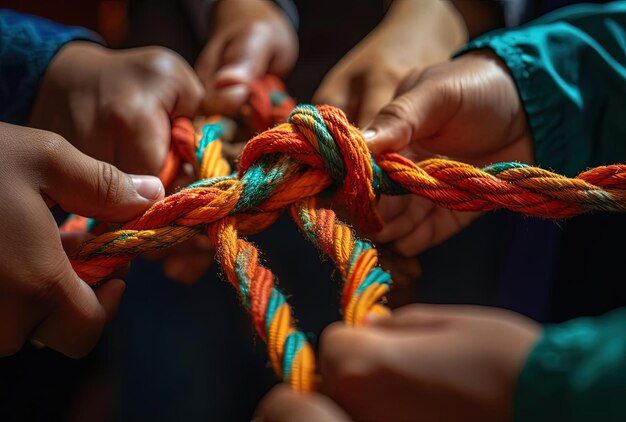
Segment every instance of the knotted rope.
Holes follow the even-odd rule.
[[[318,208],[316,197],[323,192],[347,211],[355,226],[364,231],[376,231],[381,225],[376,209],[376,194],[395,195],[413,193],[427,198],[439,205],[453,210],[484,211],[504,208],[532,216],[560,218],[593,211],[626,211],[626,165],[614,165],[595,168],[570,179],[542,169],[517,163],[502,163],[479,169],[464,163],[441,159],[434,159],[414,163],[397,154],[391,153],[372,158],[358,129],[350,125],[341,110],[328,106],[300,105],[293,110],[287,122],[259,134],[250,141],[242,153],[236,174],[227,175],[227,167],[219,158],[219,127],[208,124],[197,135],[188,121],[178,120],[173,129],[173,155],[194,164],[202,179],[155,204],[141,216],[127,223],[119,230],[101,235],[81,245],[70,257],[75,270],[88,283],[95,284],[139,254],[172,246],[205,232],[218,252],[216,256],[230,282],[234,285],[252,316],[256,330],[267,343],[270,360],[275,372],[299,391],[309,391],[314,388],[315,361],[313,351],[304,333],[298,331],[284,295],[277,289],[273,274],[259,263],[258,249],[238,236],[262,231],[274,222],[282,210],[287,208],[305,236],[333,260],[341,275],[343,286],[341,306],[346,323],[359,326],[369,312],[387,313],[382,303],[391,283],[391,277],[378,266],[377,254],[371,243],[356,239],[350,228],[338,220],[332,210]]]

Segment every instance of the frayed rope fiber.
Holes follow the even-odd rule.
[[[391,286],[391,277],[378,266],[377,253],[371,243],[357,239],[349,227],[337,219],[333,211],[318,207],[317,196],[322,192],[332,196],[333,203],[344,209],[354,225],[362,232],[376,231],[382,226],[375,206],[378,194],[400,195],[412,193],[429,199],[440,206],[460,211],[487,211],[503,208],[531,216],[561,218],[594,211],[626,211],[626,164],[598,167],[569,178],[538,168],[518,163],[500,163],[480,169],[464,163],[442,159],[432,159],[415,163],[395,153],[371,157],[360,131],[350,124],[342,111],[330,106],[299,105],[292,110],[287,122],[260,133],[249,142],[242,153],[236,173],[229,174],[229,167],[221,156],[219,123],[208,122],[197,133],[189,120],[179,119],[173,124],[171,153],[161,178],[168,181],[182,161],[192,163],[200,180],[155,204],[141,216],[127,223],[119,230],[98,236],[77,248],[70,257],[74,269],[88,283],[95,284],[139,254],[176,245],[198,234],[206,233],[217,251],[216,257],[228,279],[239,292],[243,304],[251,314],[256,331],[267,344],[270,361],[276,373],[296,390],[307,392],[315,388],[315,356],[305,334],[298,330],[285,296],[277,289],[274,274],[260,263],[258,250],[239,236],[259,232],[270,226],[286,208],[305,236],[331,259],[339,270],[343,283],[341,306],[346,324],[361,325],[369,313],[388,314],[383,302]],[[272,83],[261,87],[265,100],[252,108],[257,127],[279,118],[288,98]]]

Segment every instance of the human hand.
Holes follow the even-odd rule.
[[[397,98],[381,110],[364,132],[368,145],[374,154],[397,150],[413,159],[422,159],[440,155],[481,166],[502,161],[533,162],[532,139],[521,102],[513,80],[505,66],[493,53],[481,51],[467,54],[453,61],[410,74],[400,86]],[[428,200],[411,195],[402,197],[382,197],[380,203],[381,214],[385,224],[384,229],[373,237],[377,242],[392,242],[395,250],[406,256],[413,256],[445,240],[473,221],[481,213],[453,211],[436,206]]]
[[[144,211],[164,195],[164,189],[159,179],[151,176],[134,176],[123,173],[111,165],[91,158],[83,154],[58,135],[44,131],[0,123],[0,148],[3,152],[0,167],[0,357],[16,353],[27,339],[33,339],[71,357],[82,357],[95,345],[105,324],[117,310],[124,288],[123,280],[113,279],[94,289],[81,280],[73,270],[64,251],[64,246],[53,217],[48,208],[57,204],[66,211],[96,218],[104,221],[121,222],[129,220]],[[75,244],[75,239],[65,239]]]
[[[435,421],[498,421],[511,419],[515,384],[527,356],[540,335],[541,327],[533,321],[509,311],[475,306],[411,305],[395,310],[391,317],[374,320],[365,328],[354,328],[338,323],[326,329],[321,338],[320,367],[324,385],[324,392],[345,410],[356,421],[384,420],[388,422],[414,420]],[[313,402],[308,405],[313,410]]]
[[[335,403],[327,397],[321,394],[313,393],[304,395],[295,391],[285,384],[280,384],[272,389],[263,399],[258,406],[252,422],[316,422],[320,421],[331,422],[350,422],[351,420],[345,412]]]
[[[111,50],[92,43],[76,41],[68,44],[57,53],[51,62],[42,81],[28,125],[58,133],[87,155],[115,165],[122,170],[135,173],[157,175],[163,167],[170,143],[172,119],[182,116],[193,117],[203,96],[203,89],[192,69],[176,54],[164,48],[152,47],[123,50]]]
[[[282,11],[272,1],[248,0],[221,0],[214,6],[212,18],[212,32],[207,43],[196,61],[195,68],[206,91],[204,99],[205,111],[209,114],[215,113],[236,116],[248,98],[249,93],[248,84],[268,74],[282,76],[289,72],[295,63],[298,52],[298,40],[294,29]]]
[[[467,36],[464,21],[451,3],[433,0],[426,1],[396,1],[392,3],[383,21],[339,62],[333,68],[323,80],[313,99],[314,103],[334,105],[344,110],[349,118],[361,127],[367,124],[382,107],[391,101],[400,82],[410,69],[427,67],[435,63],[444,61],[467,40]]]

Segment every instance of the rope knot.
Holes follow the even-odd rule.
[[[322,180],[334,188],[333,202],[338,204],[348,212],[355,227],[364,232],[372,232],[381,229],[381,223],[376,207],[376,197],[374,189],[374,173],[371,157],[360,131],[349,123],[344,113],[338,109],[328,106],[298,105],[289,116],[288,122],[260,134],[251,140],[243,151],[239,165],[240,176],[244,175],[252,166],[264,156],[277,153],[286,154],[299,164],[317,169],[324,169],[332,179],[330,183]]]

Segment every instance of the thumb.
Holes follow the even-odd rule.
[[[447,96],[442,95],[438,85],[418,82],[413,88],[396,98],[390,103],[381,109],[370,124],[364,129],[363,134],[369,148],[375,154],[380,154],[386,152],[397,152],[410,145],[415,149],[419,150],[418,146],[420,140],[429,138],[436,134],[446,122],[449,113],[441,113],[448,108]]]
[[[65,211],[110,222],[122,222],[127,221],[141,213],[165,195],[162,183],[157,177],[145,175],[128,175],[110,164],[96,160],[80,152],[61,137],[52,148],[47,148],[45,160],[46,164],[44,179],[47,183],[41,187],[42,193],[55,203],[59,204]]]

